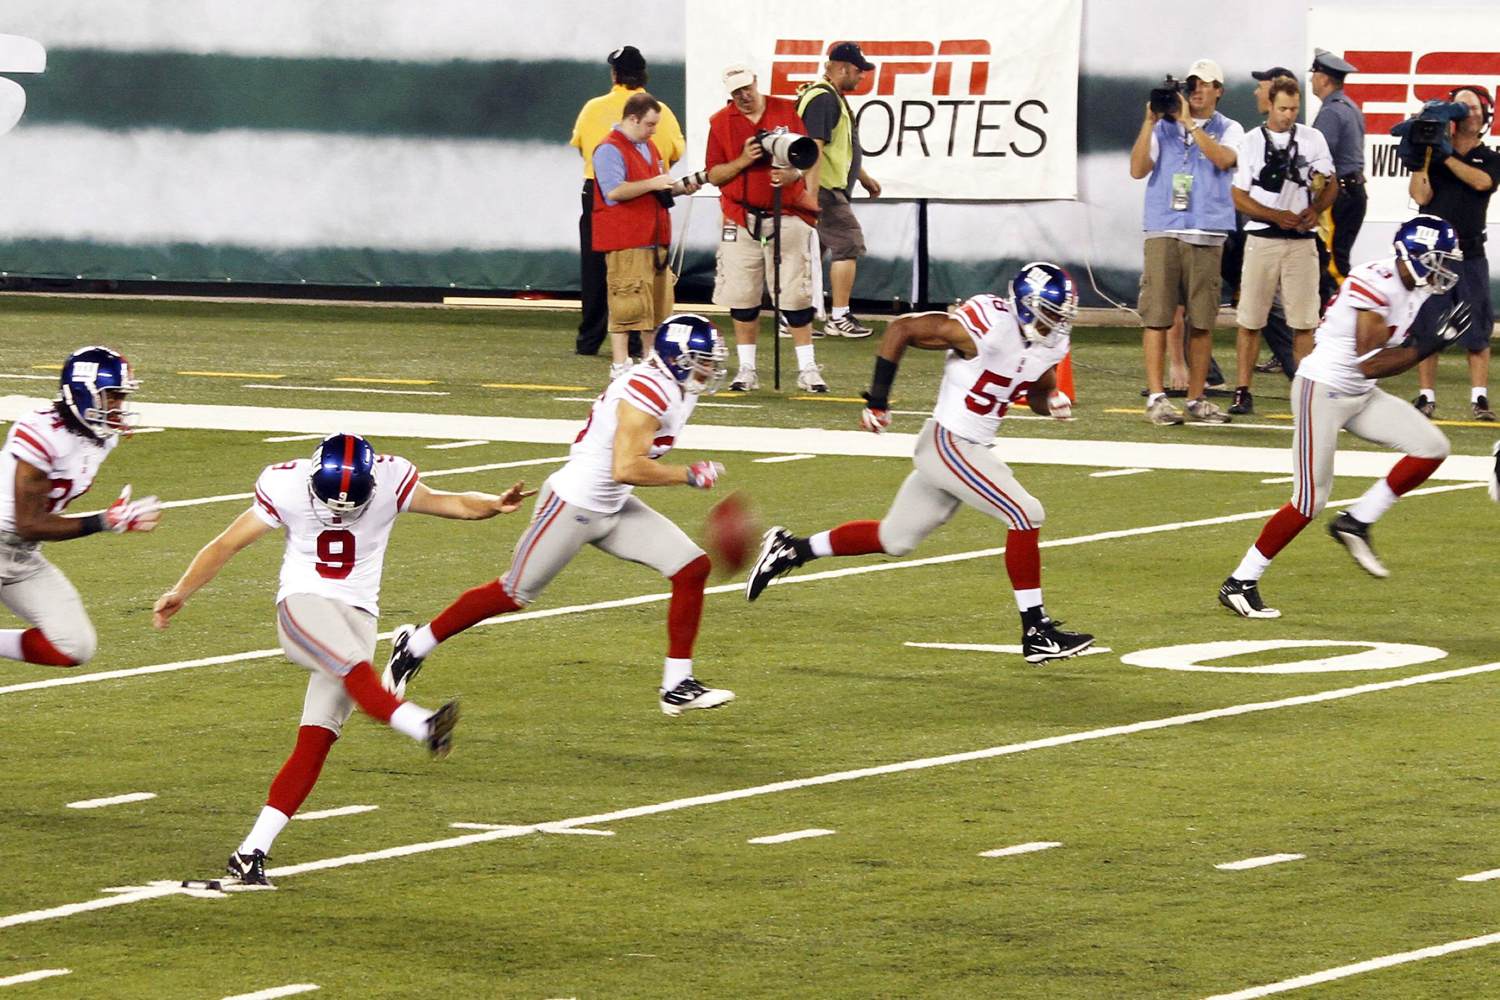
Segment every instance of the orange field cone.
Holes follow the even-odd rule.
[[[1072,403],[1076,403],[1078,399],[1074,379],[1070,351],[1059,364],[1056,369],[1056,387],[1065,394]],[[1028,394],[1023,392],[1012,398],[1012,405],[1019,406],[1028,404]]]

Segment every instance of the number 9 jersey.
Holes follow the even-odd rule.
[[[286,528],[286,543],[276,603],[293,594],[313,594],[340,601],[376,616],[384,558],[395,518],[410,507],[420,475],[412,463],[398,456],[378,455],[374,464],[375,486],[369,501],[353,520],[344,520],[315,500],[308,485],[313,462],[305,458],[265,468],[256,483],[253,510],[268,526]]]
[[[963,326],[975,344],[975,356],[967,359],[953,350],[948,353],[933,417],[949,432],[976,443],[990,444],[1013,398],[1065,358],[1070,346],[1070,338],[1062,336],[1050,347],[1037,343],[1028,345],[1009,303],[1000,296],[981,294],[966,300],[951,317]]]

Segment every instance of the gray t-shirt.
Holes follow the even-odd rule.
[[[802,114],[803,121],[809,137],[827,143],[831,138],[841,116],[841,102],[838,96],[825,89],[821,89],[808,103]],[[851,139],[852,151],[846,193],[852,197],[855,183],[861,168],[862,154],[855,125],[851,114]]]

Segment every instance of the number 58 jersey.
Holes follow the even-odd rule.
[[[975,343],[975,357],[965,358],[954,350],[948,353],[933,417],[946,429],[959,437],[984,445],[992,441],[1014,395],[1021,393],[1067,355],[1071,340],[1063,336],[1053,347],[1027,343],[1007,301],[999,296],[984,294],[967,299],[951,317],[962,325]]]
[[[353,521],[343,521],[313,499],[309,486],[311,459],[302,459],[265,468],[256,482],[253,510],[269,526],[286,528],[286,542],[276,602],[292,594],[312,594],[339,601],[378,616],[378,600],[385,553],[396,515],[409,509],[420,474],[407,459],[389,455],[378,455],[374,466],[375,488],[364,510]]]

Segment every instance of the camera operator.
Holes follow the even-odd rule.
[[[1225,238],[1236,226],[1230,187],[1242,126],[1215,110],[1223,92],[1223,73],[1215,61],[1202,59],[1188,69],[1185,94],[1177,93],[1175,109],[1161,110],[1154,91],[1130,155],[1131,178],[1148,178],[1144,207],[1144,259],[1139,306],[1144,326],[1143,343],[1148,393],[1146,416],[1153,425],[1182,424],[1183,416],[1167,400],[1164,387],[1164,367],[1168,329],[1179,306],[1185,306],[1189,364],[1188,415],[1199,422],[1224,423],[1230,419],[1204,396],[1221,285],[1220,266]]]
[[[759,389],[756,354],[760,309],[764,294],[779,273],[779,305],[793,339],[799,372],[798,386],[805,391],[828,392],[815,360],[811,323],[813,317],[811,236],[818,217],[818,201],[795,166],[775,166],[758,136],[779,130],[803,136],[806,132],[792,100],[760,94],[756,74],[745,64],[733,64],[724,69],[721,80],[731,100],[710,118],[705,160],[707,180],[718,188],[722,216],[713,303],[731,308],[739,365],[729,390],[741,392]],[[777,260],[773,243],[775,193],[780,188],[780,256]]]
[[[1248,413],[1254,410],[1250,392],[1261,329],[1266,325],[1273,299],[1279,291],[1288,323],[1293,329],[1293,356],[1298,362],[1312,349],[1312,334],[1319,321],[1319,259],[1314,233],[1320,213],[1332,203],[1339,189],[1332,181],[1334,170],[1327,144],[1320,131],[1296,121],[1300,108],[1300,89],[1294,78],[1273,79],[1268,92],[1270,108],[1265,125],[1243,135],[1238,152],[1238,167],[1231,187],[1235,208],[1245,216],[1246,237],[1237,316],[1237,377],[1234,405]]]
[[[1367,207],[1364,168],[1365,127],[1363,113],[1344,92],[1344,76],[1358,70],[1351,63],[1325,50],[1317,49],[1311,68],[1310,87],[1322,105],[1312,125],[1325,137],[1332,158],[1339,191],[1329,211],[1328,236],[1320,280],[1320,299],[1328,300],[1349,271],[1351,250],[1362,225]]]
[[[1430,298],[1412,326],[1416,331],[1435,326],[1445,310],[1467,302],[1471,321],[1462,341],[1468,353],[1472,413],[1475,420],[1492,421],[1496,419],[1488,399],[1487,382],[1494,315],[1485,245],[1488,202],[1500,178],[1500,154],[1482,144],[1493,116],[1493,102],[1487,90],[1477,85],[1459,87],[1450,93],[1450,101],[1468,107],[1468,116],[1448,126],[1448,142],[1431,148],[1429,166],[1412,172],[1408,193],[1424,211],[1450,222],[1457,232],[1464,258],[1459,268],[1459,282],[1449,294]],[[1418,366],[1420,391],[1413,404],[1430,418],[1435,410],[1436,356],[1431,356]]]

